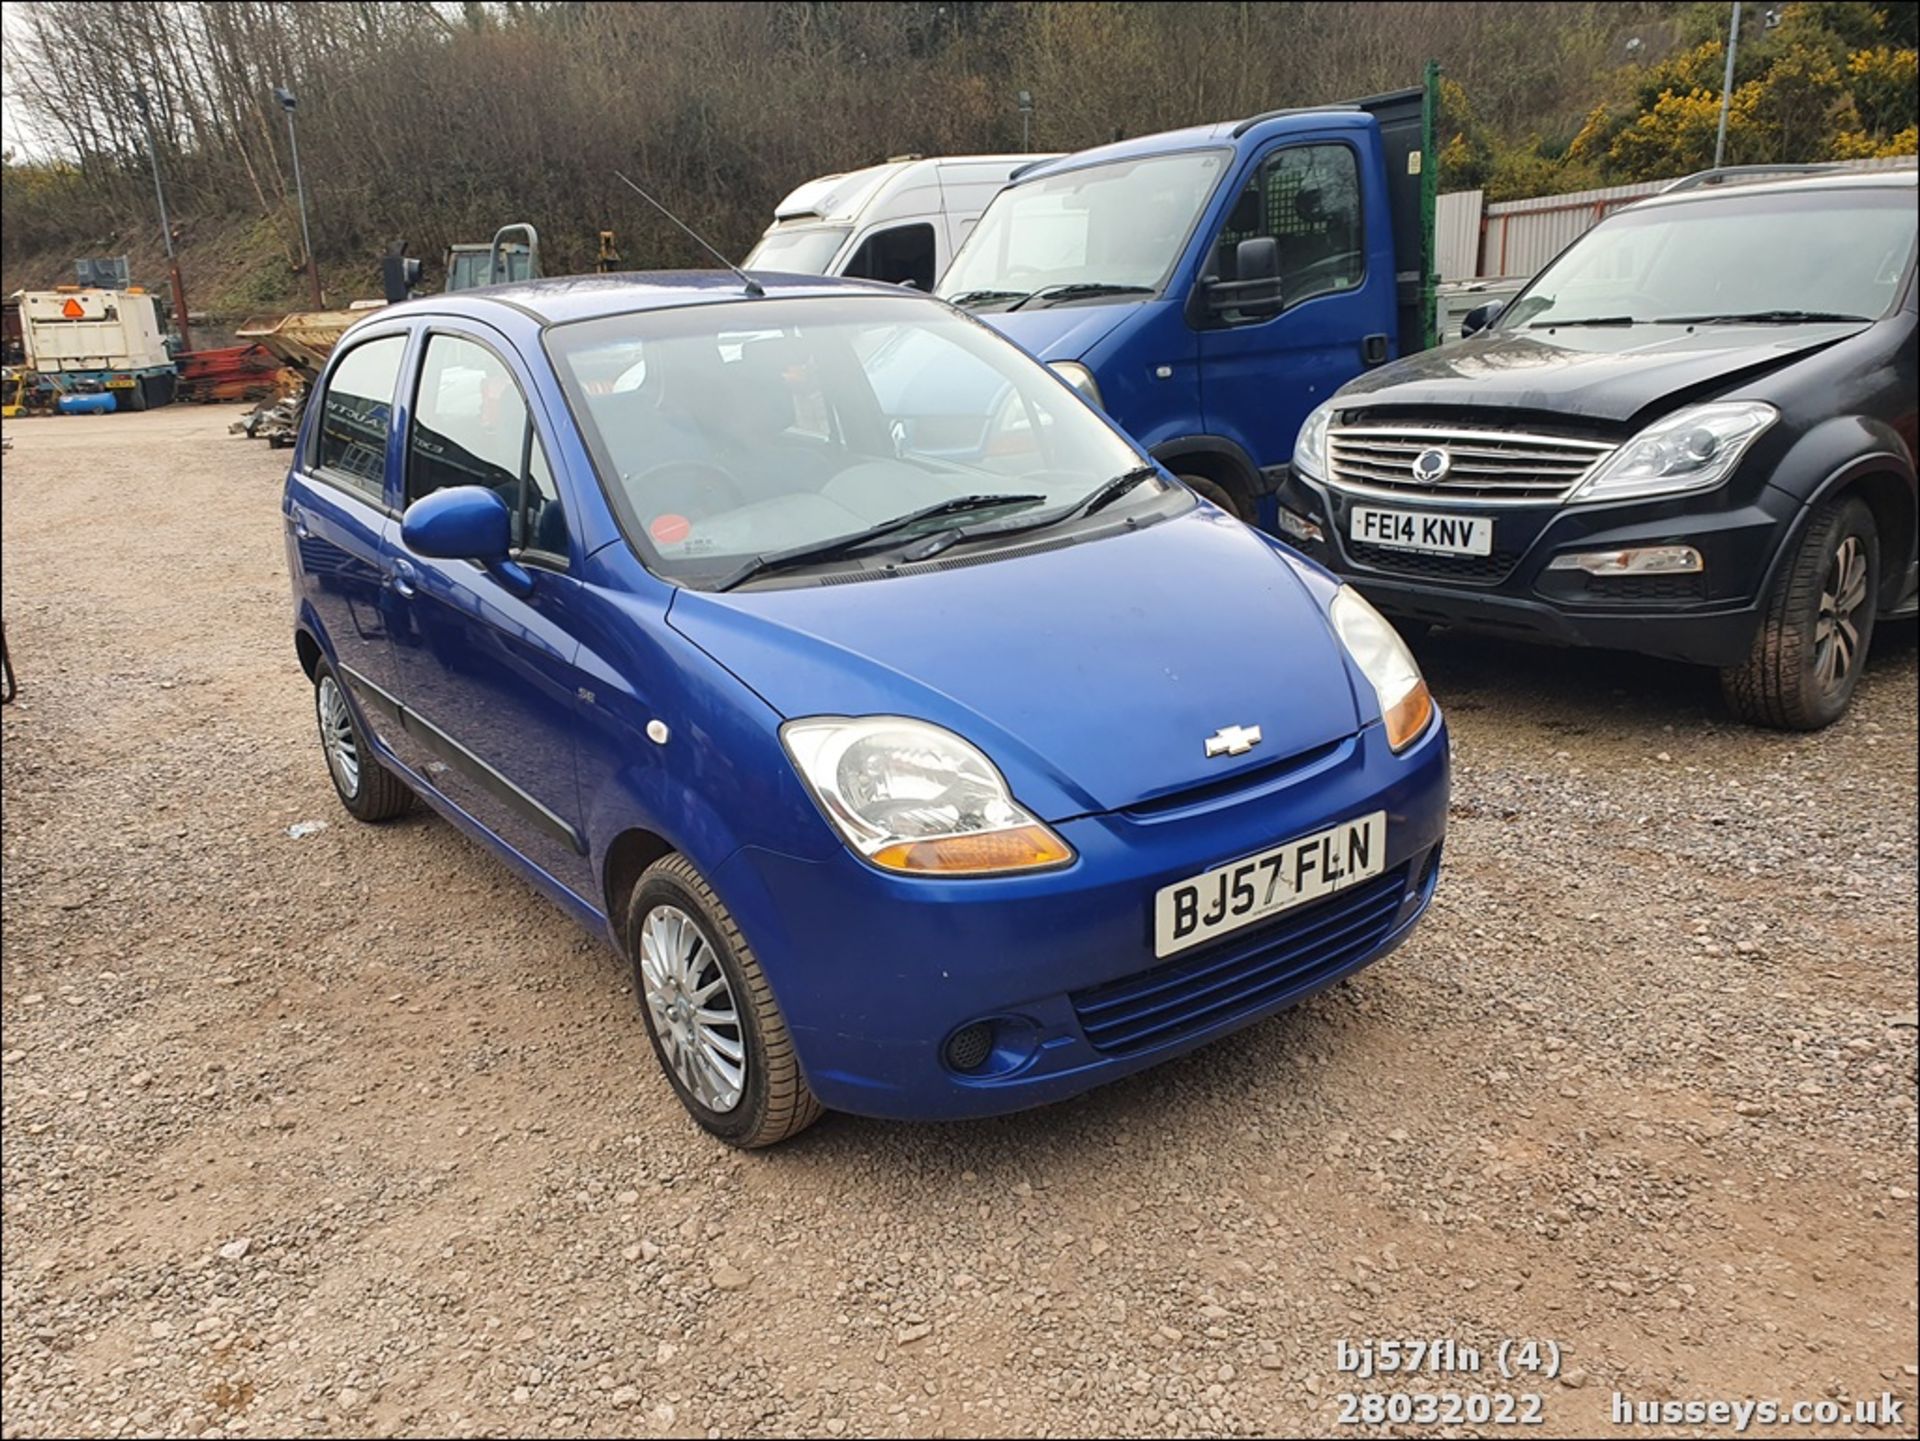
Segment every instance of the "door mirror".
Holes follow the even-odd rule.
[[[1463,317],[1461,325],[1461,335],[1463,339],[1470,337],[1488,328],[1500,315],[1506,307],[1506,300],[1495,300],[1482,305],[1469,312]]]
[[[1206,287],[1207,310],[1216,315],[1235,311],[1241,316],[1269,316],[1279,312],[1282,300],[1277,241],[1273,237],[1259,236],[1240,241],[1235,250],[1235,280],[1212,280]]]
[[[534,589],[533,573],[511,558],[511,514],[505,501],[494,490],[472,485],[442,488],[409,505],[401,520],[401,541],[412,552],[427,558],[474,561],[484,566],[504,587],[517,596],[525,596]]]
[[[474,560],[488,566],[507,559],[510,548],[510,512],[504,500],[494,491],[477,485],[442,488],[409,505],[402,518],[401,540],[411,551],[429,558]]]

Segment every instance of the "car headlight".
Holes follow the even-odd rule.
[[[1059,865],[1074,858],[1071,848],[1013,799],[1002,776],[982,752],[955,734],[923,721],[885,716],[857,718],[821,717],[792,721],[781,728],[782,740],[798,772],[837,831],[851,848],[877,867],[900,872],[957,875],[1000,873]]]
[[[1334,402],[1328,401],[1323,403],[1310,413],[1299,431],[1292,457],[1293,470],[1323,481],[1328,476],[1328,432],[1335,409]]]
[[[1619,448],[1570,496],[1570,503],[1616,500],[1690,492],[1713,487],[1726,479],[1754,439],[1779,417],[1776,408],[1759,401],[1709,403],[1683,409],[1647,427]]]
[[[1415,659],[1395,629],[1371,604],[1349,586],[1341,586],[1328,611],[1336,633],[1357,666],[1375,688],[1390,747],[1397,752],[1424,733],[1435,711],[1432,699]]]
[[[1104,408],[1100,392],[1092,374],[1085,366],[1075,362],[1050,362],[1050,368],[1074,390],[1096,407]]]

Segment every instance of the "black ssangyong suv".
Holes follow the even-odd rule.
[[[1846,710],[1878,617],[1914,613],[1916,601],[1916,172],[1833,171],[1765,182],[1730,171],[1690,178],[1601,222],[1561,254],[1510,303],[1468,317],[1469,340],[1388,364],[1349,383],[1305,421],[1282,498],[1282,529],[1398,619],[1491,629],[1527,638],[1636,651],[1718,667],[1731,708],[1753,723],[1804,730],[1828,725]]]

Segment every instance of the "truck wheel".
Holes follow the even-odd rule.
[[[643,873],[629,904],[625,930],[644,1022],[661,1067],[686,1110],[708,1132],[736,1148],[757,1148],[783,1141],[812,1125],[823,1112],[801,1073],[790,1034],[754,952],[724,905],[686,857],[675,854],[656,862]]]
[[[345,690],[324,658],[316,664],[314,679],[316,714],[328,770],[343,805],[355,818],[372,824],[397,817],[410,809],[413,796],[406,784],[380,764],[375,757],[347,699]]]
[[[1831,724],[1845,712],[1862,670],[1874,628],[1880,579],[1880,560],[1877,533],[1870,510],[1859,498],[1847,497],[1818,509],[1768,597],[1748,660],[1721,671],[1722,691],[1731,709],[1749,723],[1780,729],[1815,730]]]
[[[147,410],[148,406],[144,380],[138,378],[132,387],[109,391],[114,396],[117,409],[129,412],[141,412]]]
[[[1236,492],[1207,477],[1191,474],[1180,474],[1178,479],[1219,508],[1245,523],[1252,523],[1251,507],[1240,501]]]

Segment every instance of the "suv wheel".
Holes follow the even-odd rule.
[[[1859,498],[1847,497],[1817,510],[1769,596],[1748,660],[1721,672],[1722,688],[1730,708],[1751,723],[1782,729],[1815,730],[1831,724],[1845,712],[1859,678],[1874,629],[1881,572],[1878,539],[1871,512]]]
[[[393,819],[411,807],[412,793],[405,783],[379,763],[374,755],[347,699],[347,693],[324,658],[315,668],[315,705],[321,740],[330,776],[343,805],[357,819],[370,823]]]
[[[791,1037],[755,955],[728,910],[685,857],[672,854],[644,871],[629,904],[625,933],[644,1022],[663,1071],[687,1111],[707,1132],[741,1149],[769,1146],[808,1128],[823,1112],[801,1074]]]
[[[1178,478],[1201,496],[1228,514],[1246,523],[1251,523],[1252,519],[1249,506],[1243,504],[1236,492],[1209,478],[1193,474],[1180,474]]]

